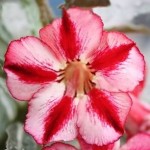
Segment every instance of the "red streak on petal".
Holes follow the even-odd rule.
[[[118,115],[118,109],[113,103],[112,105],[110,98],[112,97],[108,97],[106,94],[99,90],[95,88],[90,91],[89,96],[91,100],[91,104],[93,109],[98,115],[102,121],[103,121],[114,128],[118,133],[122,133],[124,132],[123,127]]]
[[[70,118],[71,108],[72,99],[69,97],[66,96],[62,98],[61,102],[49,111],[49,114],[45,120],[45,129],[43,139],[43,143],[47,143],[52,137],[54,135],[60,130],[62,129],[69,119]]]
[[[105,50],[98,52],[100,53],[96,55],[95,59],[92,60],[94,60],[91,65],[93,65],[91,66],[97,70],[102,70],[106,69],[108,71],[112,70],[116,68],[118,64],[126,60],[128,56],[130,51],[135,44],[136,43],[132,43],[127,45],[122,45],[118,47],[113,47],[115,48],[111,49],[108,47],[107,46]]]
[[[47,70],[43,68],[41,68],[37,66],[24,64],[23,65],[19,64],[21,65],[13,64],[5,64],[5,70],[8,70],[12,72],[19,77],[20,80],[30,83],[41,83],[49,81],[55,80],[57,76],[52,70]]]
[[[75,26],[71,20],[69,15],[64,8],[63,12],[62,23],[60,30],[61,31],[60,34],[61,34],[60,36],[61,38],[60,43],[64,51],[67,58],[71,60],[73,60],[77,54],[79,50],[79,41],[77,41],[76,35],[76,31]]]

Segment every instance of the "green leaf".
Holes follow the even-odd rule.
[[[2,60],[3,58],[2,59],[0,54],[0,77],[4,77],[5,75],[3,70],[3,60]],[[0,53],[1,54],[1,53]]]
[[[17,38],[28,35],[38,35],[38,32],[42,25],[41,23],[39,10],[35,0],[30,1],[28,0],[23,0],[19,1],[6,1],[2,3],[1,4],[1,20],[3,28],[5,28],[4,33],[7,32],[12,36],[11,40],[15,38]],[[1,30],[0,34],[2,32]],[[3,39],[3,36],[2,37]]]
[[[11,125],[7,128],[7,130],[8,138],[6,144],[6,150],[38,150],[39,148],[39,147],[35,142],[28,134],[24,132],[23,125],[20,123],[15,123]]]
[[[38,36],[39,29],[43,26],[42,25],[40,18],[40,14],[39,9],[35,1],[36,0],[29,1],[31,0],[23,0],[19,1],[4,1],[0,2],[0,61],[4,61],[4,55],[6,51],[8,45],[11,40],[17,39],[21,37],[29,35],[33,35]]]
[[[22,0],[21,3],[22,7],[23,7],[25,12],[27,16],[28,21],[30,25],[30,30],[32,35],[38,36],[39,32],[39,30],[42,26],[42,22],[41,22],[39,9],[37,4],[35,0]]]
[[[4,55],[7,47],[7,43],[2,39],[0,37],[0,67],[1,69],[4,59]],[[0,31],[0,33],[1,33],[1,32]]]
[[[17,106],[15,101],[13,100],[12,99],[8,93],[5,83],[5,80],[1,78],[0,79],[0,143],[3,139],[3,135],[4,137],[6,127],[10,124],[9,123],[13,121],[17,115]]]

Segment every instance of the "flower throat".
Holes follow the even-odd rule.
[[[93,88],[94,84],[92,81],[94,75],[95,74],[91,71],[90,66],[91,65],[85,64],[80,61],[75,60],[67,64],[66,68],[64,70],[60,71],[60,74],[61,80],[58,81],[64,81],[66,86],[66,95],[75,96],[82,95],[87,93]]]

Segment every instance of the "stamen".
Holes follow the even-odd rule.
[[[70,62],[65,69],[59,72],[59,75],[57,81],[61,82],[61,81],[65,82],[66,86],[66,94],[71,95],[69,96],[74,96],[83,95],[87,93],[95,86],[93,82],[92,81],[94,75],[93,70],[92,70],[90,65],[88,63],[87,65],[83,63],[78,60],[76,60],[71,62]]]

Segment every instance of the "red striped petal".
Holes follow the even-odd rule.
[[[26,37],[19,40],[18,40],[11,42],[9,46],[6,54],[5,57],[6,58],[4,67],[5,71],[7,74],[7,85],[12,95],[17,99],[23,100],[27,100],[31,98],[33,94],[43,86],[43,84],[50,82],[56,79],[57,76],[54,70],[58,70],[61,65],[56,59],[54,55],[51,52],[48,46],[41,41],[37,38],[33,37]]]
[[[127,136],[130,137],[139,132],[142,131],[148,132],[149,129],[150,131],[150,105],[146,104],[144,106],[144,103],[138,99],[138,98],[131,94],[130,95],[131,99],[132,97],[133,104],[127,118],[126,124]]]
[[[89,94],[90,99],[91,101],[91,105],[93,109],[98,115],[102,120],[104,122],[105,122],[114,128],[118,133],[122,134],[124,131],[122,123],[118,114],[119,108],[115,105],[114,104],[112,101],[113,99],[111,98],[114,98],[113,95],[106,93],[103,92],[97,89],[93,89]],[[128,100],[127,98],[127,102],[128,104]]]
[[[133,43],[126,45],[122,45],[118,47],[113,47],[115,48],[111,49],[108,47],[107,46],[105,50],[100,52],[94,59],[94,60],[91,64],[94,69],[99,70],[105,70],[107,72],[108,70],[108,72],[112,70],[117,69],[118,65],[126,60],[129,54],[129,52],[135,44]]]
[[[94,89],[88,94],[89,98],[85,96],[80,102],[78,108],[78,121],[77,123],[79,128],[79,132],[84,140],[88,143],[91,144],[95,144],[99,146],[101,146],[109,144],[115,141],[122,135],[124,131],[123,127],[126,119],[126,117],[130,109],[131,104],[131,100],[127,93],[110,93],[105,91],[101,91],[97,89]]]
[[[75,114],[75,109],[73,106],[72,100],[70,97],[64,96],[63,96],[65,91],[65,87],[64,83],[51,83],[50,85],[46,86],[37,93],[29,103],[29,109],[26,122],[25,125],[25,130],[32,135],[37,142],[38,143],[42,144],[46,144],[53,141],[57,141],[64,140],[64,141],[73,140],[76,136],[76,130],[75,123],[76,119]]]
[[[128,142],[119,149],[121,150],[150,150],[150,134],[144,133],[140,133],[136,135],[127,141]]]
[[[100,46],[99,52],[97,52],[97,55],[93,58],[93,62],[91,62],[92,67],[95,68],[96,73],[95,82],[99,87],[108,91],[125,91],[123,92],[131,91],[138,85],[140,81],[143,81],[145,73],[145,64],[143,56],[139,51],[132,41],[129,39],[124,35],[120,33],[112,32],[108,33],[105,33],[102,42],[104,42]]]
[[[41,28],[40,35],[41,39],[45,42],[55,51],[57,56],[60,55],[64,58],[64,55],[67,59],[68,60],[77,58],[81,57],[79,58],[86,60],[88,53],[94,49],[98,47],[100,40],[101,37],[103,24],[99,16],[95,15],[92,11],[78,8],[71,8],[66,11],[64,10],[62,19],[58,19],[53,22],[52,25],[50,25],[42,29]]]
[[[65,9],[63,11],[62,24],[60,28],[60,44],[64,51],[67,58],[71,60],[73,60],[78,53],[80,49],[81,46],[80,43],[77,38],[75,25],[73,23],[70,16]]]
[[[45,129],[43,139],[44,143],[48,143],[48,140],[49,142],[52,138],[54,134],[55,135],[68,121],[70,117],[70,114],[72,110],[71,109],[72,99],[69,97],[66,96],[62,98],[59,104],[52,108],[49,113],[47,117],[45,118],[44,122],[45,126],[44,127]]]
[[[108,70],[108,71],[116,68],[118,64],[126,60],[129,54],[129,52],[135,45],[135,43],[130,40],[122,34],[121,33],[111,32],[103,32],[102,38],[98,49],[96,51],[95,49],[95,54],[93,55],[93,59],[91,63],[93,68],[97,70]]]

